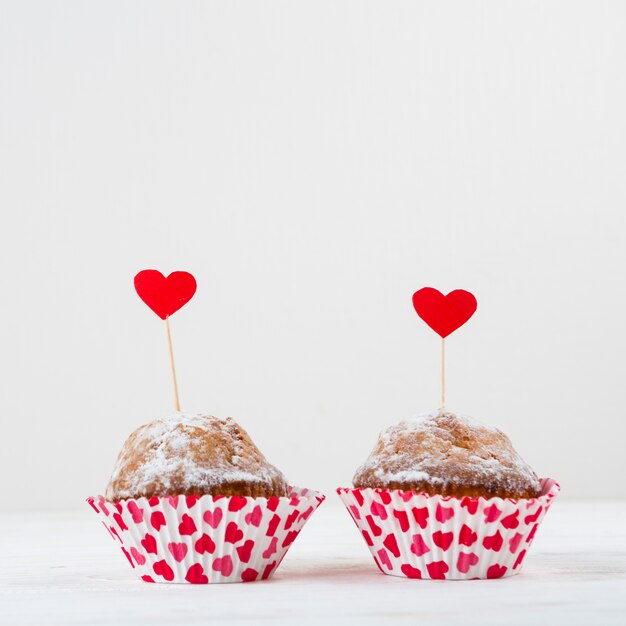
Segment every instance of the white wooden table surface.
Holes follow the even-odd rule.
[[[626,502],[555,502],[540,529],[520,575],[500,580],[452,582],[410,580],[386,576],[378,572],[364,543],[348,515],[332,494],[311,518],[273,578],[266,582],[207,586],[146,584],[136,579],[126,561],[87,506],[81,511],[65,514],[6,514],[0,517],[0,625],[52,624],[183,625],[199,624],[418,624],[422,623],[499,625],[512,624],[555,624],[603,626],[626,625]]]

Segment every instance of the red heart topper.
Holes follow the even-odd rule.
[[[469,320],[477,309],[477,301],[473,294],[467,291],[459,289],[452,291],[445,296],[436,289],[429,287],[424,287],[413,294],[413,305],[420,318],[437,333],[443,338],[448,336]]]
[[[137,293],[146,305],[163,320],[177,311],[189,301],[195,293],[197,287],[195,278],[190,273],[182,271],[175,271],[166,277],[157,270],[143,270],[134,277],[134,285]]]

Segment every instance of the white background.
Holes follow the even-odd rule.
[[[473,290],[480,304],[476,316],[448,340],[448,405],[500,427],[538,472],[560,480],[564,497],[624,497],[625,386],[626,148],[626,4],[617,1],[449,2],[292,1],[192,2],[64,2],[2,0],[0,7],[0,369],[1,509],[81,508],[85,496],[102,492],[123,439],[139,424],[171,411],[172,403],[163,323],[140,302],[132,287],[133,274],[144,268],[192,271],[200,284],[195,299],[171,319],[184,409],[236,417],[291,482],[327,491],[349,483],[383,427],[437,405],[438,337],[417,318],[411,306],[411,293],[425,285]]]

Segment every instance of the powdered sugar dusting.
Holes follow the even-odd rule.
[[[227,483],[258,483],[271,484],[277,480],[286,482],[281,472],[267,462],[245,433],[232,418],[223,419],[211,416],[182,413],[177,413],[168,417],[157,419],[138,428],[127,440],[115,464],[107,492],[107,499],[124,499],[141,494],[157,485],[161,493],[170,493],[175,489],[185,492],[195,489],[206,489]],[[201,448],[204,441],[215,441],[223,443],[208,450]]]
[[[376,486],[413,484],[430,485],[434,491],[440,490],[445,493],[453,484],[479,488],[484,485],[496,485],[503,491],[531,491],[540,489],[538,478],[534,472],[517,453],[504,433],[493,427],[484,424],[468,416],[440,410],[421,414],[392,426],[381,433],[376,446],[364,464],[358,468],[354,478],[355,486]]]

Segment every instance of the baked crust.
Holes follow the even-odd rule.
[[[267,497],[288,495],[288,486],[284,475],[266,460],[244,429],[231,418],[219,418],[201,415],[188,415],[179,413],[171,417],[155,420],[136,429],[125,442],[117,460],[105,496],[110,501],[133,498],[173,495],[207,495]]]
[[[482,424],[471,418],[457,415],[448,411],[437,411],[402,422],[383,431],[374,449],[367,460],[356,472],[353,481],[355,487],[397,489],[444,496],[468,497],[534,498],[541,494],[539,478],[515,450],[507,436],[499,430]]]

